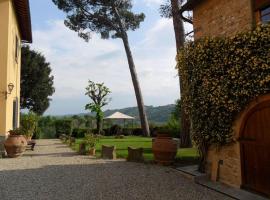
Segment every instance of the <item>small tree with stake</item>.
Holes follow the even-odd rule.
[[[103,113],[102,108],[110,102],[110,99],[106,97],[111,93],[108,87],[105,86],[104,83],[95,83],[89,80],[89,84],[86,88],[86,92],[85,94],[91,98],[92,102],[86,105],[85,108],[86,109],[91,111],[92,112],[96,113],[96,119],[98,134],[102,133],[101,132],[102,127]]]
[[[139,28],[140,23],[144,20],[145,16],[143,13],[138,14],[134,14],[131,9],[132,9],[132,0],[52,0],[58,7],[60,9],[67,13],[67,18],[65,21],[65,25],[72,30],[78,32],[78,35],[87,41],[92,37],[89,33],[94,32],[100,34],[103,39],[114,38],[121,38],[124,44],[129,66],[134,88],[138,106],[140,117],[142,127],[146,136],[150,136],[149,126],[144,105],[140,87],[134,62],[129,43],[127,31],[131,30],[133,31]]]

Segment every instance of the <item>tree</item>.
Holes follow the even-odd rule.
[[[106,97],[111,93],[109,89],[103,84],[105,83],[95,83],[89,80],[89,84],[86,88],[86,93],[85,93],[92,101],[92,102],[86,105],[85,108],[86,109],[91,111],[92,112],[96,113],[96,119],[98,134],[100,134],[101,133],[103,117],[104,114],[103,113],[102,108],[110,102],[110,101],[111,100]]]
[[[161,15],[162,17],[171,18],[173,19],[174,31],[175,32],[176,46],[177,53],[184,46],[185,38],[185,32],[182,17],[180,12],[179,11],[181,6],[183,2],[183,0],[166,0],[165,4],[161,5],[160,10]],[[180,133],[181,142],[180,146],[183,147],[190,147],[191,145],[190,132],[190,120],[188,115],[183,108],[181,111],[181,118],[179,118],[179,122],[181,125],[181,135]],[[180,96],[183,96],[183,84],[180,83],[182,83],[180,71],[178,71],[180,88]]]
[[[182,105],[182,101],[179,99],[177,99],[175,103],[175,107],[173,111],[172,112],[172,116],[176,119],[180,119],[181,117]]]
[[[44,56],[37,51],[31,50],[29,46],[22,46],[22,60],[21,83],[21,109],[28,109],[34,112],[39,115],[42,115],[46,111],[50,104],[51,99],[49,98],[55,91],[53,85],[53,81],[54,77],[51,75],[51,71],[50,64],[46,60]]]
[[[145,135],[150,136],[149,127],[145,109],[142,95],[132,54],[130,47],[129,42],[127,31],[134,31],[139,28],[140,23],[144,20],[145,16],[143,13],[137,14],[132,13],[132,0],[52,0],[58,7],[60,9],[67,13],[67,18],[65,21],[65,25],[72,30],[78,32],[78,35],[87,41],[91,38],[90,32],[95,32],[101,35],[101,38],[105,39],[114,38],[118,38],[122,39],[126,53],[127,57],[134,88],[140,115],[141,125],[144,131]]]

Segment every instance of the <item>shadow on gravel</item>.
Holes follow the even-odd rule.
[[[45,154],[39,153],[27,153],[22,156],[25,157],[30,156],[33,157],[45,156],[54,157],[69,157],[78,156],[78,153],[74,152],[63,152],[61,153],[43,153]]]

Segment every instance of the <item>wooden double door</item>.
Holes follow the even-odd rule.
[[[242,187],[246,189],[254,191],[265,195],[270,197],[270,101],[262,103],[257,106],[247,114],[241,133],[240,141],[241,151],[242,171],[243,183]]]

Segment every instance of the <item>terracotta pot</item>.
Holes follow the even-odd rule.
[[[96,150],[95,148],[90,148],[89,151],[89,155],[91,156],[95,156]]]
[[[27,142],[31,141],[32,140],[32,136],[25,136],[27,135],[24,136]]]
[[[152,149],[154,156],[155,161],[160,164],[165,165],[169,165],[173,163],[175,159],[177,152],[177,150],[178,146],[176,141],[174,141],[172,137],[171,137],[167,134],[157,134],[157,136],[153,141],[152,145]]]
[[[25,150],[27,145],[27,142],[24,136],[22,135],[10,135],[6,140],[4,143],[5,148],[7,152],[8,157],[13,158],[15,158],[21,156]]]

